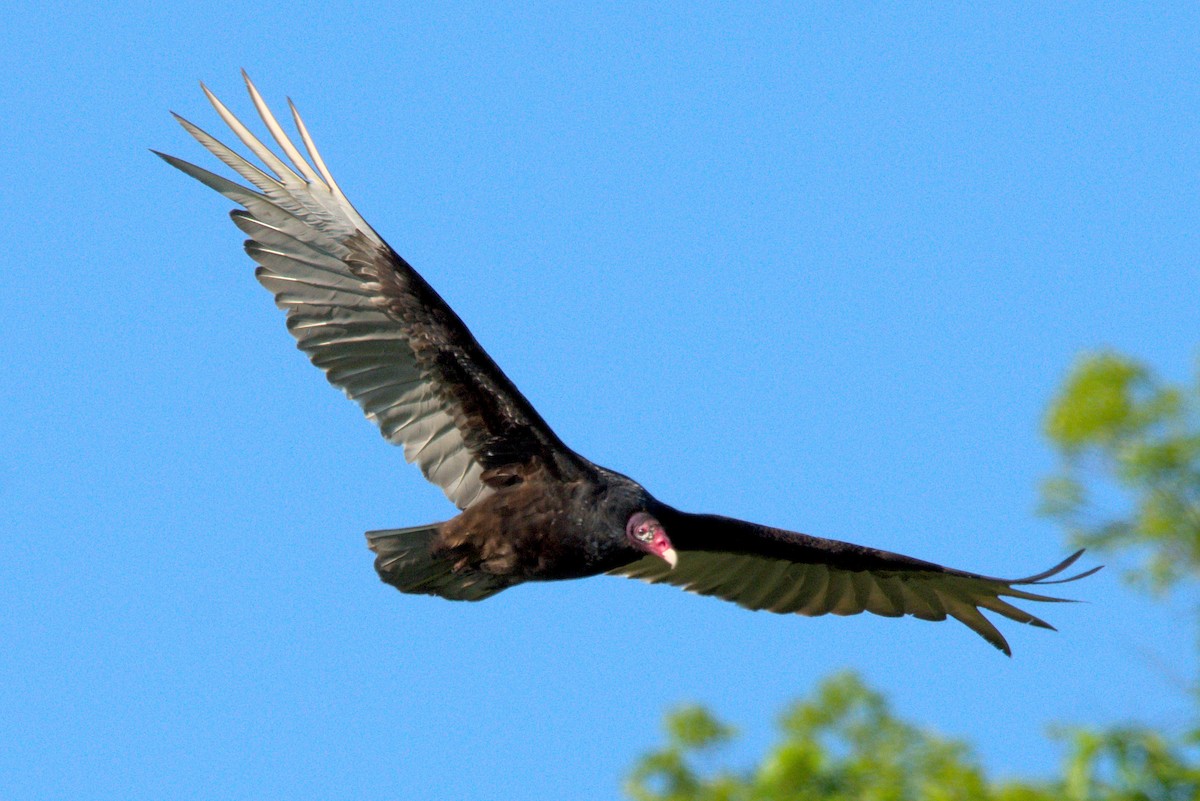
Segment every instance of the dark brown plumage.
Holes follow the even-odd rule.
[[[715,516],[682,513],[656,500],[632,479],[595,465],[567,448],[479,345],[462,322],[429,285],[358,214],[332,178],[294,107],[289,102],[308,160],[290,140],[247,78],[249,93],[267,129],[291,164],[278,157],[204,88],[221,118],[270,171],[263,171],[184,119],[176,118],[192,136],[255,188],[248,188],[169,155],[157,155],[245,208],[231,213],[235,223],[249,238],[244,248],[259,265],[255,275],[287,313],[287,324],[301,348],[380,428],[462,512],[444,523],[367,533],[381,578],[404,592],[433,594],[456,600],[479,600],[524,581],[568,579],[610,573],[670,584],[730,600],[748,608],[807,615],[872,613],[935,620],[955,617],[1008,654],[1008,643],[979,610],[985,609],[1020,622],[1050,628],[1048,624],[1003,600],[1057,601],[1020,588],[1076,580],[1099,570],[1051,581],[1079,557],[1078,552],[1046,572],[1019,580],[984,577],[891,553]]]

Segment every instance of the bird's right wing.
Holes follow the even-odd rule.
[[[960,621],[1007,655],[1012,655],[1007,641],[980,610],[987,610],[1016,621],[1048,629],[1053,626],[1006,601],[1002,597],[1041,602],[1058,602],[1066,600],[1027,591],[1020,587],[1071,582],[1095,573],[1100,566],[1071,577],[1051,580],[1079,559],[1082,549],[1043,573],[1019,579],[995,578],[949,568],[891,552],[776,529],[718,516],[680,514],[677,519],[663,520],[679,558],[675,570],[658,558],[650,556],[610,572],[651,582],[672,584],[696,593],[720,597],[751,609],[816,616],[825,614],[852,615],[865,612],[894,617],[906,615],[937,622],[949,616]]]
[[[176,118],[200,143],[255,188],[251,189],[172,156],[158,153],[167,162],[244,207],[231,213],[234,221],[248,237],[245,249],[259,265],[255,275],[287,313],[287,325],[301,350],[377,424],[386,440],[403,447],[405,455],[461,509],[488,493],[491,486],[515,481],[529,468],[557,475],[585,469],[586,463],[564,445],[476,341],[461,320],[413,268],[397,255],[354,209],[325,166],[294,106],[289,105],[308,159],[293,144],[247,77],[250,96],[269,133],[292,164],[285,163],[252,133],[205,87],[205,94],[234,134],[267,167],[265,172],[187,120]]]

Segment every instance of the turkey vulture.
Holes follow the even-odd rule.
[[[1047,571],[1022,579],[999,579],[953,569],[893,553],[717,516],[683,513],[661,502],[628,477],[594,464],[565,446],[429,284],[375,232],[357,212],[332,177],[293,104],[288,104],[307,158],[298,150],[243,72],[254,107],[289,164],[254,135],[202,84],[206,97],[240,141],[266,166],[264,171],[177,114],[184,129],[254,188],[249,188],[177,158],[154,151],[173,166],[240,205],[231,218],[248,237],[244,249],[258,265],[255,277],[273,294],[297,343],[333,385],[340,387],[461,511],[448,521],[366,534],[381,579],[402,591],[476,602],[521,582],[581,578],[606,573],[665,583],[732,601],[750,609],[807,615],[871,613],[938,621],[953,616],[1008,655],[1008,643],[980,610],[1048,629],[1049,624],[1003,600],[1061,601],[1021,587],[1076,580],[1099,570],[1051,581],[1079,558],[1079,551]]]

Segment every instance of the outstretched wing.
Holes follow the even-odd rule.
[[[176,117],[189,134],[255,188],[249,188],[171,156],[157,152],[167,162],[244,207],[231,213],[235,224],[249,236],[244,248],[259,265],[255,275],[287,313],[287,324],[301,350],[377,424],[386,440],[403,447],[405,455],[462,510],[489,492],[490,484],[509,482],[514,471],[502,468],[534,461],[557,477],[580,470],[585,463],[563,444],[476,341],[458,317],[414,269],[398,256],[355,210],[327,170],[293,104],[288,103],[311,164],[288,137],[244,72],[251,99],[271,136],[291,164],[276,155],[252,133],[202,84],[205,94],[233,133],[267,167],[265,172],[187,120]]]
[[[754,610],[764,609],[779,613],[854,615],[864,612],[893,617],[908,615],[937,622],[949,616],[962,622],[1008,656],[1012,653],[1005,639],[980,610],[985,609],[1022,623],[1053,629],[1048,623],[1002,599],[1008,597],[1029,601],[1058,602],[1065,600],[1027,591],[1019,587],[1062,583],[1081,579],[1098,571],[1100,566],[1068,578],[1050,580],[1071,566],[1084,551],[1079,551],[1047,571],[1021,579],[1000,579],[961,571],[890,552],[795,533],[716,516],[679,514],[662,520],[680,559],[673,571],[662,559],[648,557],[611,572],[656,583],[672,584],[700,594],[716,596]]]

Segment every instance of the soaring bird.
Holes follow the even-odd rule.
[[[306,159],[243,72],[251,100],[283,158],[260,140],[202,84],[205,95],[236,137],[264,166],[257,166],[178,114],[183,128],[251,187],[154,150],[168,163],[240,205],[230,216],[247,237],[244,250],[257,262],[256,279],[273,294],[300,349],[350,398],[460,511],[448,521],[366,533],[380,578],[403,592],[430,594],[453,600],[479,601],[522,582],[584,578],[605,573],[670,584],[757,610],[807,615],[871,613],[936,621],[953,616],[1009,656],[1009,644],[981,610],[1046,629],[1051,625],[1004,600],[1064,601],[1023,588],[1079,580],[1100,568],[1066,578],[1059,577],[1083,552],[1077,552],[1046,571],[1019,580],[987,577],[894,553],[714,515],[684,513],[660,501],[631,478],[595,464],[568,448],[477,342],[462,321],[426,281],[371,228],[337,185],[292,102],[288,102]]]

